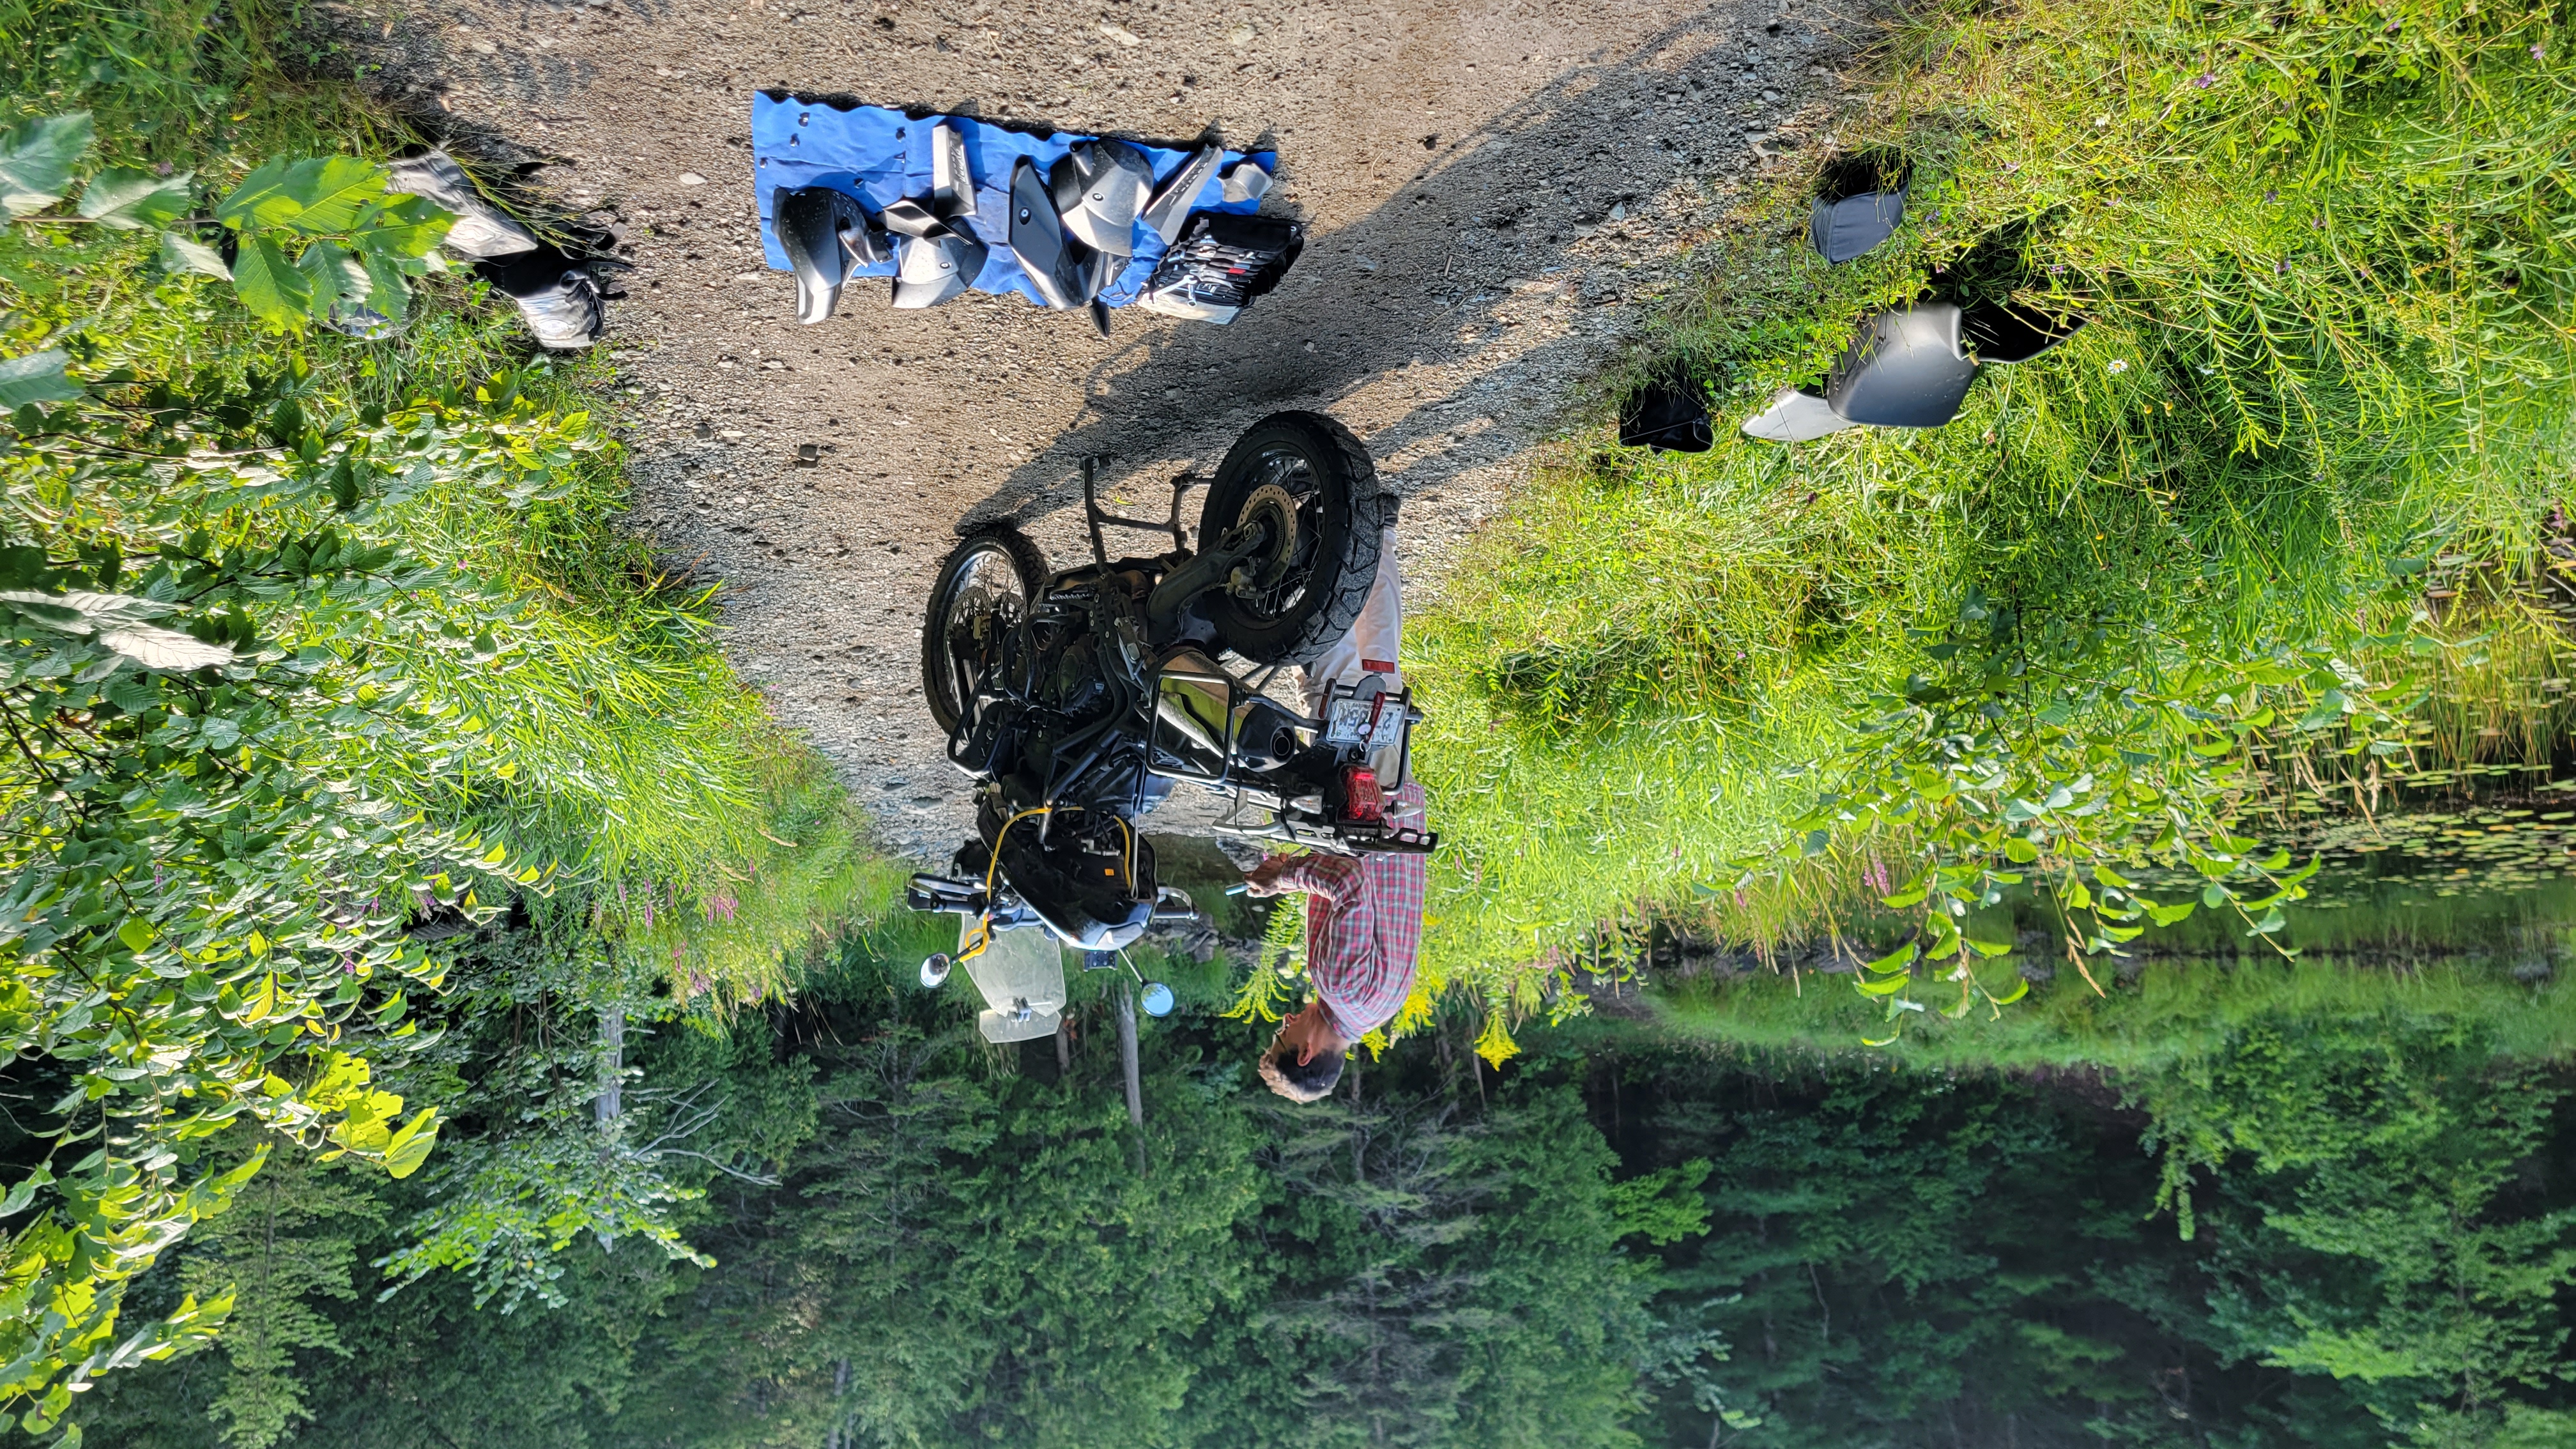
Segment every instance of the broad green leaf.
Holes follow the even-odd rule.
[[[165,269],[173,274],[193,272],[228,280],[232,278],[232,270],[223,261],[217,249],[172,232],[165,232],[162,237],[161,261]]]
[[[81,387],[66,376],[65,368],[69,360],[68,354],[60,350],[47,350],[0,362],[0,406],[12,409],[31,403],[72,401],[83,395]]]
[[[1863,969],[1868,972],[1883,973],[1898,970],[1909,965],[1918,956],[1920,948],[1916,943],[1910,941],[1883,956],[1866,964]]]
[[[1921,903],[1929,893],[1926,888],[1919,886],[1882,898],[1882,904],[1895,908],[1903,908]]]
[[[1911,981],[1911,973],[1906,973],[1875,982],[1864,981],[1855,976],[1855,987],[1864,996],[1883,996],[1890,995],[1905,988]]]
[[[336,233],[351,230],[370,201],[383,196],[388,173],[375,163],[346,155],[303,160],[291,166],[284,180],[284,191],[302,207],[292,221],[296,229],[307,234]]]
[[[1990,958],[2003,956],[2011,950],[2010,943],[1997,943],[1962,937],[1966,945],[1981,955]]]
[[[111,167],[96,176],[85,189],[77,210],[79,215],[117,229],[159,228],[185,215],[190,206],[192,173],[178,172],[166,178],[136,168]]]
[[[40,1164],[26,1177],[11,1187],[4,1200],[0,1200],[0,1218],[12,1216],[28,1207],[37,1191],[55,1180],[49,1168]]]
[[[328,315],[333,307],[345,299],[362,300],[366,289],[366,274],[336,243],[317,240],[306,247],[296,264],[310,292],[309,312],[316,317]]]
[[[288,162],[277,157],[259,165],[216,205],[215,218],[242,230],[281,222],[301,210],[301,204],[286,194],[285,184]]]
[[[168,672],[183,672],[230,663],[237,657],[227,645],[206,642],[183,632],[149,624],[130,624],[101,630],[98,641],[144,668]]]
[[[1992,998],[1997,1006],[2014,1004],[2028,994],[2030,987],[2029,978],[2017,976],[2012,990],[2006,995]]]
[[[10,218],[31,215],[49,208],[64,196],[78,161],[90,149],[94,134],[90,113],[76,112],[63,115],[30,119],[0,134],[0,207]]]
[[[408,1177],[425,1162],[434,1145],[440,1121],[435,1108],[424,1108],[391,1136],[384,1149],[384,1161],[389,1175],[397,1180]]]
[[[2250,934],[2259,935],[2267,935],[2280,931],[2286,924],[2286,918],[2283,912],[2276,906],[2266,912],[2264,916],[2250,928]]]
[[[424,257],[433,251],[447,236],[456,218],[423,196],[397,196],[376,205],[352,240],[365,255],[407,259]]]
[[[276,241],[264,235],[250,234],[243,237],[232,276],[236,290],[252,315],[282,330],[301,330],[308,318],[312,301],[307,279],[287,261]]]
[[[399,322],[408,305],[410,293],[408,279],[394,259],[370,247],[360,253],[360,261],[368,281],[366,300],[369,307]]]
[[[276,230],[311,236],[342,233],[353,227],[370,202],[383,194],[384,169],[359,158],[337,156],[293,161],[273,160],[259,167],[218,205],[216,216],[246,232]]]
[[[2198,902],[2186,901],[2173,905],[2150,905],[2146,907],[2147,913],[2156,926],[2163,927],[2171,926],[2189,917],[2197,908]]]
[[[140,917],[128,917],[118,928],[117,937],[129,950],[139,953],[149,948],[155,938],[155,934],[149,922]]]

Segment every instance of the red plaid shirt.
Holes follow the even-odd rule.
[[[1389,852],[1357,857],[1313,855],[1292,858],[1277,880],[1280,887],[1309,895],[1307,971],[1337,1035],[1351,1043],[1397,1016],[1415,981],[1427,883],[1427,855]],[[1395,794],[1391,815],[1409,817],[1418,829],[1428,819],[1421,785],[1409,782]]]

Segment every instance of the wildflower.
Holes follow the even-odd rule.
[[[2529,47],[2529,54],[2536,60],[2545,59],[2545,43],[2536,43]]]
[[[2267,190],[2262,199],[2267,203],[2277,202],[2278,194],[2277,190]]]
[[[2125,372],[2130,365],[2125,358],[2113,358],[2107,365],[2107,370],[2113,374]]]
[[[2050,264],[2047,269],[2048,273],[2052,275],[2061,274],[2066,270],[2063,264]]]
[[[2204,73],[2194,78],[2192,84],[2197,88],[2205,90],[2211,88],[2216,82],[2215,74]]]
[[[2286,274],[2288,267],[2287,261],[2285,259],[2276,263],[2276,274]]]

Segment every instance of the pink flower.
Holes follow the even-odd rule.
[[[2216,82],[2215,74],[2205,73],[2194,78],[2192,84],[2197,88],[2205,90],[2211,88]]]

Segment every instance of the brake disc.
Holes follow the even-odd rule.
[[[1297,551],[1299,524],[1295,497],[1282,485],[1269,482],[1252,491],[1237,516],[1239,521],[1249,521],[1268,508],[1278,519],[1279,534],[1267,559],[1262,561],[1253,582],[1256,587],[1270,588],[1288,568]]]

